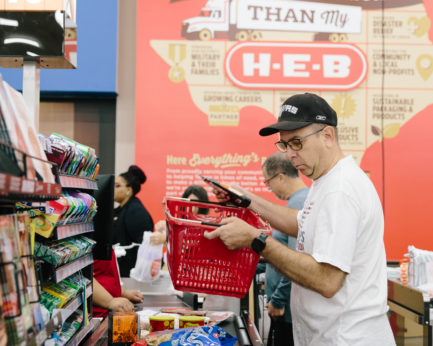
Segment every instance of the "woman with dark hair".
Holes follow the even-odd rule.
[[[133,165],[129,167],[128,171],[123,173],[116,177],[115,182],[114,200],[120,205],[114,211],[114,244],[118,243],[122,246],[127,246],[133,243],[141,244],[144,232],[152,232],[154,225],[153,219],[136,195],[140,190],[142,185],[146,180],[146,174],[137,166]],[[136,262],[138,247],[136,246],[126,250],[126,256],[118,258],[119,269],[121,277],[130,277],[130,269],[134,268]]]
[[[209,201],[207,192],[206,191],[202,186],[196,185],[189,185],[191,186],[187,187],[182,196],[182,198],[187,198],[192,200]],[[209,209],[207,208],[201,208],[193,207],[193,213],[196,214],[203,214],[205,215],[209,213]]]
[[[193,184],[187,187],[182,194],[182,198],[187,198],[191,200],[196,200],[208,202],[209,200],[208,195],[206,191],[202,186]],[[155,225],[155,233],[159,233],[166,234],[166,220],[159,220]],[[209,208],[203,208],[193,207],[191,211],[195,214],[207,215],[209,212]],[[159,239],[158,237],[158,241],[160,241]]]

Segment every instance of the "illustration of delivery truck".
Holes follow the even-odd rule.
[[[187,39],[207,41],[212,39],[223,38],[242,41],[249,40],[261,40],[263,31],[280,31],[342,33],[361,33],[361,22],[362,8],[358,6],[351,6],[302,1],[284,0],[208,0],[201,11],[200,16],[184,20],[182,26],[182,36]]]

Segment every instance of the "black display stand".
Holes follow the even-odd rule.
[[[50,162],[33,157],[6,143],[0,142],[0,150],[4,151],[7,150],[22,158],[19,160],[23,163],[24,171],[13,171],[14,175],[9,172],[0,172],[0,215],[16,214],[17,210],[16,205],[16,201],[37,202],[44,202],[50,200],[54,200],[59,198],[61,191],[61,186],[58,184],[52,184],[27,178],[27,160],[31,158],[36,159],[54,165]],[[16,258],[11,263],[0,263],[0,271],[4,266],[13,265],[15,281],[17,283],[16,291],[19,292],[26,287],[20,287],[18,284],[24,282],[20,259]],[[22,312],[21,302],[21,298],[18,298],[19,311],[18,315],[12,316],[4,316],[5,321],[20,316]],[[46,338],[39,342],[37,335],[32,339],[31,337],[28,341],[29,344],[33,344],[42,345]],[[46,331],[52,329],[57,321],[55,318],[52,323],[47,324],[44,329]],[[31,261],[33,260],[33,256],[28,256]],[[0,318],[2,313],[0,305]],[[5,274],[0,277],[5,278]],[[33,304],[37,302],[27,302]],[[0,249],[4,251],[7,249]]]
[[[89,253],[59,267],[55,267],[49,263],[40,261],[41,275],[43,283],[49,282],[58,283],[79,271],[92,282],[86,288],[86,294],[81,293],[64,307],[61,310],[60,324],[75,311],[83,305],[84,296],[86,297],[89,317],[89,323],[81,327],[73,337],[68,341],[67,345],[77,345],[89,335],[89,333],[99,325],[99,321],[92,319],[92,311],[93,306],[92,302],[93,286],[93,254]],[[85,233],[89,234],[95,230],[92,222],[86,223],[74,223],[56,226],[52,238],[46,239],[42,237],[38,237],[38,241],[46,241],[50,243],[56,242],[63,239],[77,236]],[[97,185],[95,181],[75,176],[59,175],[62,190],[66,190],[70,189],[77,190],[82,190],[91,195],[97,189]],[[59,316],[57,315],[51,318],[59,322]]]

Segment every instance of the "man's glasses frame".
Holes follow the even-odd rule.
[[[287,147],[289,147],[294,151],[298,151],[302,150],[303,146],[303,141],[307,138],[322,131],[326,126],[316,131],[314,131],[314,132],[302,137],[298,138],[293,138],[287,141],[284,141],[280,139],[280,141],[274,143],[277,148],[280,152],[287,152]]]
[[[263,180],[266,186],[267,184],[268,188],[271,180],[272,181],[275,178],[280,174],[282,173],[280,172],[277,173],[271,177],[267,179],[263,179]]]

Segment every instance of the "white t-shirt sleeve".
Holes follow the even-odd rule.
[[[318,263],[328,263],[338,268],[347,273],[351,273],[351,265],[357,238],[357,231],[360,221],[359,209],[352,199],[347,195],[341,192],[332,192],[326,196],[325,202],[321,204],[321,208],[316,219],[315,232],[315,237],[312,255]]]

